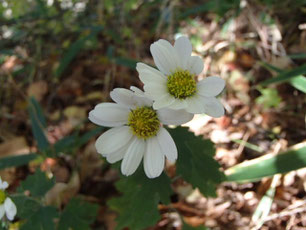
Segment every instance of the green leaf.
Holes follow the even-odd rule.
[[[70,153],[75,150],[79,148],[85,144],[93,137],[100,133],[102,133],[102,130],[105,128],[103,127],[97,127],[99,128],[95,128],[87,132],[81,136],[76,132],[75,134],[68,136],[65,137],[56,142],[53,147],[54,147],[55,153],[57,153],[57,154],[61,152],[68,153]]]
[[[138,61],[137,60],[121,57],[117,57],[113,58],[114,63],[116,63],[118,65],[124,66],[132,69],[136,69],[136,65]]]
[[[56,70],[55,75],[56,77],[60,77],[65,70],[78,53],[83,49],[87,41],[92,39],[104,28],[100,27],[102,28],[93,28],[90,34],[86,36],[84,36],[80,38],[73,43],[71,45],[63,56],[57,69]]]
[[[289,80],[290,84],[297,89],[305,93],[306,93],[306,77],[302,76],[304,75],[299,75]],[[265,68],[271,71],[278,72],[276,73],[281,73],[285,72],[285,71],[265,62],[260,62],[261,65]]]
[[[219,171],[220,166],[216,160],[215,161],[213,157],[215,153],[215,149],[213,143],[209,140],[203,140],[201,136],[196,137],[193,133],[189,132],[187,128],[177,127],[179,128],[169,130],[175,142],[178,149],[177,171],[177,175],[181,175],[183,179],[190,183],[194,187],[198,187],[203,194],[207,196],[216,196],[215,191],[217,184],[221,183],[224,179],[224,174]]]
[[[0,158],[0,169],[2,169],[10,167],[17,167],[19,166],[28,164],[31,161],[35,159],[39,155],[32,153],[30,154],[25,154],[21,155],[13,156],[4,157]]]
[[[298,54],[293,54],[287,56],[290,57],[292,59],[306,59],[306,53],[296,53]]]
[[[78,148],[87,143],[90,139],[98,134],[101,134],[102,132],[105,128],[103,127],[97,127],[99,128],[95,128],[89,131],[84,134],[79,138],[78,137],[76,145]]]
[[[267,88],[263,89],[259,89],[259,90],[262,95],[255,99],[256,103],[262,105],[264,109],[268,109],[273,107],[276,108],[278,107],[281,102],[281,98],[279,97],[277,89],[271,88]]]
[[[300,66],[291,70],[282,72],[278,75],[277,76],[266,80],[260,83],[258,83],[262,86],[266,86],[273,83],[277,83],[276,84],[289,81],[290,80],[295,77],[296,77],[300,75],[306,74],[306,65],[301,65],[303,66]]]
[[[41,151],[44,151],[48,149],[49,147],[49,143],[45,135],[44,131],[46,127],[46,122],[42,112],[42,110],[40,106],[37,101],[33,98],[31,98],[29,102],[28,110],[31,122],[32,130],[34,136],[36,141],[37,141],[38,147]]]
[[[41,206],[40,201],[30,197],[24,195],[16,194],[17,195],[12,195],[10,196],[15,204],[17,208],[17,215],[19,218],[26,219],[30,218]]]
[[[298,147],[294,149],[284,152],[274,156],[270,155],[263,156],[252,160],[241,163],[226,170],[227,181],[236,181],[240,182],[251,181],[255,181],[259,180],[264,177],[268,177],[280,173],[284,173],[306,167],[306,148],[305,143],[302,147]]]
[[[117,189],[122,193],[121,197],[111,199],[108,203],[110,207],[118,212],[117,224],[116,229],[119,230],[125,227],[135,230],[142,230],[155,224],[160,220],[160,216],[157,207],[160,201],[166,204],[170,204],[170,196],[172,192],[170,185],[170,179],[164,174],[156,178],[152,179],[147,178],[142,168],[139,168],[136,173],[129,177],[122,177],[116,184]]]
[[[290,84],[297,89],[305,93],[306,93],[306,77],[305,77],[301,75],[302,76],[298,76],[294,78],[293,77],[290,81]]]
[[[46,192],[50,190],[54,185],[55,183],[55,179],[53,178],[51,179],[47,178],[46,174],[38,169],[39,170],[36,170],[35,174],[28,176],[25,181],[22,181],[20,186],[18,187],[17,191],[22,193],[23,192],[29,190],[32,197],[40,197],[44,196]]]
[[[90,229],[90,224],[95,220],[97,213],[98,209],[98,205],[89,203],[78,198],[72,198],[67,205],[61,215],[58,227],[58,230],[68,230],[66,229],[81,230]]]
[[[272,204],[274,199],[275,191],[275,186],[271,186],[267,191],[260,201],[252,217],[253,224],[254,223],[256,223],[256,229],[260,229],[264,223],[266,218],[268,215],[271,209]]]
[[[36,212],[31,211],[32,214],[30,218],[26,220],[25,224],[21,226],[20,230],[55,230],[55,224],[54,219],[58,217],[58,213],[55,207],[47,206],[45,207],[41,206]]]

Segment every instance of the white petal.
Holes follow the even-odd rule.
[[[5,209],[3,204],[1,205],[0,206],[0,221],[2,219],[5,213]]]
[[[127,144],[131,139],[133,135],[128,126],[121,126],[123,127],[118,127],[110,129],[102,134],[96,141],[95,146],[97,150],[97,152],[105,156],[118,150]]]
[[[182,36],[175,40],[174,48],[176,49],[176,50],[178,54],[181,61],[181,67],[182,69],[186,69],[187,67],[188,61],[191,55],[192,51],[192,46],[188,38],[184,36]]]
[[[136,137],[134,137],[124,156],[123,160],[121,164],[121,171],[124,175],[128,176],[134,173],[138,167],[142,159],[146,148],[146,144],[145,141]]]
[[[170,109],[176,110],[185,109],[187,105],[185,100],[175,99],[175,101],[170,105],[167,107]]]
[[[203,102],[205,111],[206,114],[212,117],[218,118],[224,115],[224,108],[220,101],[217,99],[213,97],[205,97]]]
[[[198,95],[195,95],[187,99],[186,100],[187,106],[186,108],[187,112],[195,114],[201,114],[205,112],[205,108],[203,104],[205,99],[202,97]]]
[[[135,108],[135,102],[133,98],[135,94],[131,91],[127,89],[123,88],[116,88],[110,92],[110,96],[114,102],[115,101],[118,105],[119,104],[124,107],[129,108]]]
[[[144,156],[144,170],[146,174],[149,178],[154,178],[159,176],[162,172],[164,168],[165,161],[165,157],[161,150],[160,146],[156,137],[154,137],[147,140],[147,147]]]
[[[157,111],[160,122],[165,125],[180,125],[186,123],[192,119],[194,115],[185,111],[186,110],[176,110],[168,109],[164,108]]]
[[[157,99],[156,100],[153,104],[153,108],[156,110],[170,106],[173,102],[174,104],[175,98],[169,95],[170,94],[166,94],[162,97]]]
[[[222,78],[213,76],[212,77],[208,77],[198,82],[197,87],[198,93],[203,96],[209,97],[213,97],[216,96],[221,93],[225,86],[225,82]]]
[[[196,74],[197,75],[201,73],[204,67],[204,64],[201,58],[197,56],[191,56],[188,61],[188,66],[187,68],[192,74]]]
[[[129,112],[130,114],[130,110],[121,106],[121,105],[114,103],[102,103],[97,105],[94,109],[90,111],[89,116],[89,120],[94,123],[98,125],[109,127],[112,127],[121,126],[127,123],[128,117]]]
[[[169,161],[173,163],[177,158],[178,156],[178,152],[174,141],[169,133],[165,128],[161,127],[157,135],[157,137],[162,153],[166,156]]]
[[[131,90],[136,94],[134,95],[141,96],[139,97],[145,96],[143,91],[137,87],[133,86],[131,86],[130,89]]]
[[[156,69],[147,65],[143,63],[137,63],[136,70],[138,71],[140,80],[145,84],[150,83],[162,84],[166,84],[167,78],[166,80],[166,76]]]
[[[150,98],[155,99],[163,97],[166,95],[168,95],[166,84],[158,84],[150,83],[145,85],[144,86],[145,94],[149,96]]]
[[[6,181],[2,181],[1,177],[0,179],[0,188],[1,190],[5,190],[9,185]]]
[[[6,198],[4,204],[4,206],[7,218],[11,221],[12,221],[17,213],[17,209],[15,204],[14,204],[10,198]]]
[[[151,44],[150,49],[152,55],[155,63],[159,70],[163,73],[167,75],[169,75],[176,70],[179,66],[177,53],[173,46],[167,41],[162,39],[161,39]]]
[[[124,156],[132,140],[130,140],[130,141],[119,149],[106,155],[106,160],[110,163],[114,163],[123,159]]]

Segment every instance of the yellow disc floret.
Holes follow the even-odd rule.
[[[134,135],[135,135],[139,138],[146,139],[156,135],[160,127],[160,122],[158,118],[157,113],[150,107],[138,107],[130,112],[128,119],[128,124],[130,127]]]
[[[191,74],[188,70],[179,70],[168,76],[167,83],[168,92],[176,98],[180,99],[184,99],[193,95],[196,93],[196,85],[195,76]]]
[[[4,191],[2,190],[0,190],[0,204],[3,204],[6,198],[6,195]]]

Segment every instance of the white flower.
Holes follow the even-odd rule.
[[[17,212],[17,209],[15,205],[12,200],[8,197],[6,195],[4,191],[8,186],[8,184],[6,181],[2,181],[1,177],[0,180],[0,219],[2,219],[5,213],[7,218],[7,219],[11,221],[13,220]]]
[[[153,108],[156,109],[164,108],[175,109],[184,109],[193,114],[204,113],[213,117],[220,117],[224,115],[224,110],[223,105],[214,97],[221,93],[225,85],[225,81],[218,77],[208,77],[196,83],[195,77],[203,71],[203,62],[199,56],[191,56],[192,48],[190,41],[187,37],[181,36],[175,42],[173,47],[168,41],[161,39],[151,45],[150,50],[158,70],[143,63],[138,63],[136,68],[139,73],[139,77],[144,84],[145,93],[154,101]]]
[[[128,176],[135,172],[143,157],[144,171],[149,178],[154,178],[159,176],[163,172],[166,157],[169,161],[174,162],[177,158],[177,148],[172,138],[168,132],[161,124],[166,124],[179,125],[187,122],[192,119],[192,115],[183,110],[177,111],[167,109],[155,110],[152,107],[153,101],[147,98],[142,90],[131,86],[131,90],[120,88],[114,89],[110,94],[111,98],[117,103],[102,103],[97,105],[89,114],[89,120],[98,125],[110,127],[114,127],[102,134],[97,140],[95,145],[98,152],[104,156],[108,162],[113,163],[123,159],[121,166],[121,173]]]

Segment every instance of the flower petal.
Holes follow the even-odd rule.
[[[185,111],[186,110],[174,110],[165,108],[157,111],[158,116],[161,123],[165,125],[180,125],[186,123],[192,119],[194,115]]]
[[[187,105],[185,100],[181,100],[176,98],[174,102],[170,105],[167,107],[170,109],[176,110],[185,109]]]
[[[124,156],[123,160],[121,164],[121,170],[122,174],[128,176],[134,173],[138,167],[142,159],[146,148],[146,144],[144,140],[143,139],[139,139],[136,137],[134,137]]]
[[[212,77],[208,77],[198,82],[197,87],[198,93],[203,96],[210,97],[214,97],[221,93],[225,86],[225,82],[222,78],[213,76]]]
[[[133,98],[135,94],[130,90],[123,88],[115,88],[110,92],[110,96],[114,102],[115,101],[118,104],[122,106],[122,107],[131,108],[135,108],[135,102]]]
[[[201,114],[205,112],[205,109],[203,103],[204,98],[198,95],[195,95],[187,99],[186,100],[187,106],[186,108],[187,112],[195,114]]]
[[[110,129],[99,136],[99,137],[96,141],[95,146],[97,150],[97,152],[105,156],[114,152],[125,146],[131,139],[133,135],[128,126],[121,126],[123,127],[118,127]]]
[[[220,101],[214,97],[205,97],[203,103],[205,111],[206,114],[212,117],[218,118],[224,115],[224,108]]]
[[[155,63],[159,70],[166,75],[169,75],[176,70],[179,66],[177,53],[173,46],[167,41],[162,39],[161,39],[151,44],[150,49],[152,55]]]
[[[166,84],[167,79],[166,78],[164,74],[163,74],[159,71],[158,70],[143,63],[137,63],[136,70],[138,71],[140,80],[145,84],[149,83],[162,84]]]
[[[98,125],[109,127],[112,127],[121,126],[127,123],[128,117],[129,112],[130,114],[130,109],[121,106],[121,105],[114,103],[102,103],[97,105],[94,109],[95,110],[91,110],[88,117],[90,121]]]
[[[17,213],[17,209],[15,204],[14,204],[10,198],[6,198],[4,204],[4,206],[7,218],[11,221],[12,221]]]
[[[124,156],[132,140],[130,140],[130,141],[119,149],[106,155],[106,160],[110,163],[114,163],[123,159]]]
[[[144,92],[140,89],[138,87],[132,86],[131,85],[130,90],[131,90],[138,96],[144,96]]]
[[[168,94],[166,94],[162,97],[157,99],[156,100],[153,104],[153,108],[156,110],[169,106],[173,103],[174,103],[175,100],[176,99]]]
[[[0,221],[2,219],[5,213],[5,208],[3,203],[1,206],[0,204]]]
[[[198,56],[191,56],[188,61],[187,68],[191,73],[197,75],[201,73],[204,67],[204,64],[202,59]]]
[[[173,163],[177,159],[178,155],[177,147],[176,146],[174,141],[169,133],[165,128],[161,127],[157,135],[158,142],[162,152],[167,158],[169,161]]]
[[[5,190],[9,185],[6,181],[2,181],[1,176],[0,178],[0,188],[1,190]]]
[[[145,85],[144,86],[145,94],[152,99],[156,99],[166,96],[164,95],[168,95],[167,89],[165,84],[158,84],[150,83]]]
[[[147,140],[147,147],[144,156],[144,170],[146,174],[149,178],[154,178],[159,176],[162,172],[164,168],[165,161],[165,157],[161,150],[160,146],[156,137]]]
[[[192,51],[192,46],[188,38],[184,36],[182,36],[177,39],[176,40],[174,44],[174,48],[176,49],[177,53],[178,54],[181,61],[181,68],[185,70],[187,67],[188,61],[191,55]]]

